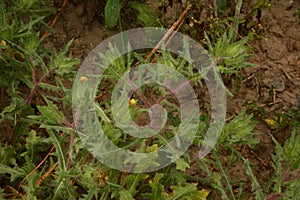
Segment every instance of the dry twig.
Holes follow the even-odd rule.
[[[58,164],[58,162],[56,162],[42,177],[36,182],[36,186],[39,186],[49,175],[57,166]]]
[[[63,4],[62,5],[62,6],[57,14],[54,19],[50,22],[49,26],[50,26],[52,29],[61,15],[63,11],[67,4],[68,0],[64,0]],[[48,30],[40,37],[39,41],[43,40],[49,33],[49,30]]]
[[[166,46],[168,44],[174,35],[173,36],[171,35],[175,29],[179,30],[180,26],[182,25],[186,15],[189,10],[191,9],[192,5],[190,5],[186,7],[186,8],[181,14],[177,21],[174,22],[172,26],[171,26],[167,32],[163,37],[152,50],[145,58],[145,60],[147,60],[152,57],[155,53],[160,47],[163,42],[167,40]],[[140,61],[138,61],[132,66],[132,70],[133,69],[140,64]],[[156,61],[154,60],[150,61],[152,62]]]
[[[26,175],[20,183],[18,187],[18,190],[20,190],[20,188],[27,178],[35,172],[48,158],[54,150],[55,148],[53,145],[52,147],[48,153],[38,165],[31,171]],[[61,135],[60,133],[60,137],[62,137],[65,133],[64,131]]]

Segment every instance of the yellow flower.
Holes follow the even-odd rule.
[[[88,81],[88,78],[84,76],[82,76],[81,78],[80,76],[80,82],[82,83],[86,83],[84,82]]]
[[[132,98],[129,102],[130,105],[135,105],[137,102],[137,100],[133,99]]]
[[[2,40],[0,40],[0,45],[5,46],[7,45],[6,41]]]
[[[267,124],[272,126],[273,124],[274,126],[276,122],[274,122],[276,121],[270,118],[266,118],[265,121]]]

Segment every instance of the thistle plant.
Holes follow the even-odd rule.
[[[102,127],[105,137],[120,148],[139,153],[151,153],[161,149],[174,139],[175,132],[181,126],[186,130],[196,129],[196,138],[192,141],[195,148],[199,148],[203,142],[210,123],[213,119],[209,112],[196,115],[200,122],[197,127],[190,127],[188,122],[193,119],[187,116],[187,122],[182,125],[180,101],[171,93],[190,83],[193,89],[199,89],[207,77],[206,70],[199,72],[192,63],[191,53],[184,48],[182,53],[187,59],[166,51],[163,44],[151,59],[145,59],[145,52],[131,52],[113,60],[114,56],[120,54],[120,50],[111,44],[106,54],[97,55],[104,65],[109,64],[96,88],[96,96],[92,96],[92,88],[87,87],[92,77],[81,76],[76,83],[78,87],[87,88],[86,93],[78,93],[73,96],[70,86],[75,81],[75,68],[80,62],[69,53],[72,40],[63,48],[57,50],[46,48],[44,32],[53,31],[45,22],[45,18],[55,14],[56,10],[41,0],[29,1],[0,1],[0,81],[1,103],[0,122],[1,126],[0,161],[0,199],[165,199],[209,199],[213,198],[234,199],[243,199],[245,195],[244,183],[237,183],[228,174],[228,169],[238,162],[242,163],[243,169],[248,179],[253,198],[262,199],[280,197],[290,199],[299,196],[299,180],[286,180],[285,168],[289,173],[299,168],[299,137],[297,133],[299,126],[299,110],[295,109],[283,117],[283,121],[276,121],[290,130],[291,136],[282,146],[273,138],[276,147],[273,158],[274,173],[266,187],[255,174],[255,166],[239,149],[243,147],[254,152],[259,149],[257,134],[254,130],[257,123],[249,112],[244,111],[228,120],[213,151],[205,158],[193,160],[187,152],[176,160],[166,152],[165,158],[175,160],[171,164],[155,172],[130,173],[118,171],[99,162],[88,150],[81,132],[76,128],[81,122],[82,113],[76,113],[71,118],[72,102],[91,94],[95,108],[95,119]],[[233,43],[231,30],[222,35],[215,44],[206,36],[209,55],[218,65],[219,72],[229,75],[237,74],[242,69],[252,65],[245,60],[250,57],[247,36]],[[167,82],[161,85],[151,84],[134,88],[137,90],[126,93],[127,84],[115,94],[125,98],[117,102],[103,101],[100,97],[113,95],[113,90],[122,76],[127,73],[133,80],[141,74],[147,74],[151,69],[144,70],[134,69],[134,65],[137,61],[148,66],[154,63],[158,65],[155,75],[162,78],[166,70],[179,72],[186,81],[173,91],[167,88]],[[166,123],[158,134],[148,138],[133,137],[116,125],[112,110],[116,109],[120,116],[127,114],[123,105],[127,106],[130,119],[137,123],[142,122],[147,125],[151,116],[155,114],[156,108],[149,109],[155,103],[165,108]],[[117,23],[122,5],[120,1],[108,0],[105,13],[115,12],[113,18],[105,20],[109,27],[114,27]],[[138,20],[142,25],[151,24],[155,18],[149,8],[137,3],[132,7],[139,12]],[[140,163],[131,156],[126,159],[129,168],[135,168],[141,171],[157,164],[144,158]],[[187,170],[195,166],[204,172],[205,178],[189,174]],[[176,145],[191,141],[188,133],[184,140],[175,141]],[[184,99],[188,106],[193,100],[187,95]],[[89,121],[89,128],[95,129],[94,121]],[[218,7],[219,14],[226,8]],[[157,159],[159,155],[153,154],[153,160]],[[189,43],[185,41],[183,47],[188,47]],[[100,63],[97,69],[104,68]],[[188,115],[193,116],[192,108]],[[223,5],[225,1],[217,1]],[[112,160],[122,158],[112,157]],[[226,156],[226,163],[222,157]],[[162,25],[156,21],[157,26]]]

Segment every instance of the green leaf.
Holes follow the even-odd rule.
[[[254,139],[255,133],[253,133],[254,126],[256,126],[256,122],[252,119],[252,115],[247,115],[244,110],[237,116],[236,116],[224,127],[219,139],[220,143],[229,145],[236,144],[240,145],[242,144],[246,144],[251,148],[255,148],[255,145],[259,142],[255,137]]]
[[[4,148],[1,143],[0,148],[0,164],[7,165],[16,165],[16,158],[15,160],[16,155],[15,148],[12,146],[6,146],[5,144]]]
[[[189,199],[194,200],[206,200],[208,195],[209,195],[210,192],[208,190],[202,189],[201,190],[197,190],[197,192],[194,192],[196,193],[189,198]]]
[[[147,147],[146,152],[152,152],[146,155],[148,156],[142,156],[138,157],[134,156],[129,156],[129,157],[125,159],[125,163],[137,164],[135,168],[136,171],[142,171],[149,168],[150,167],[158,167],[159,165],[159,163],[154,160],[158,157],[158,150],[157,144],[153,144],[155,145],[149,146]]]
[[[26,180],[26,184],[23,184],[22,187],[26,192],[27,199],[34,200],[36,199],[37,200],[36,193],[38,189],[38,187],[36,187],[36,184],[39,179],[43,174],[39,174],[36,172],[34,172],[34,173],[27,177]]]
[[[99,53],[99,57],[101,60],[102,64],[96,62],[95,65],[96,65],[104,70],[107,66],[110,66],[106,69],[107,71],[106,73],[105,71],[104,77],[108,78],[109,79],[115,79],[119,80],[126,71],[127,70],[126,67],[123,67],[126,65],[126,61],[124,56],[116,57],[116,55],[120,55],[121,54],[117,46],[110,43],[109,44],[109,50],[105,53]],[[128,46],[129,50],[131,48],[130,45]]]
[[[57,74],[62,75],[72,72],[74,66],[79,63],[79,61],[78,59],[74,59],[71,57],[67,57],[67,53],[73,41],[74,40],[70,40],[66,46],[60,51],[52,56],[51,58],[50,65],[50,69],[57,69],[56,72]]]
[[[123,182],[122,185],[125,188],[127,188],[127,190],[133,197],[137,192],[136,188],[139,184],[139,181],[145,179],[146,179],[150,176],[147,174],[141,174],[137,173],[139,174],[132,174],[126,177]]]
[[[92,200],[95,196],[95,194],[96,196],[98,191],[97,190],[98,186],[94,186],[88,190],[88,193],[83,195],[84,198],[81,198],[81,200]]]
[[[62,145],[62,137],[60,137],[57,133],[50,129],[48,129],[48,133],[50,136],[50,140],[55,147],[55,151],[54,155],[57,157],[58,163],[58,167],[54,170],[56,170],[56,175],[58,175],[58,177],[56,180],[56,182],[53,194],[53,199],[60,199],[65,198],[63,199],[68,199],[74,195],[75,194],[76,194],[73,187],[72,188],[71,179],[72,178],[79,175],[79,171],[74,168],[68,169],[66,156],[67,148]]]
[[[120,200],[134,200],[133,196],[131,195],[129,191],[125,190],[121,190],[120,193]]]
[[[242,158],[244,162],[244,167],[247,174],[250,178],[252,181],[252,191],[255,195],[256,199],[265,199],[265,195],[263,193],[261,185],[259,183],[253,173],[248,159],[246,159]]]
[[[0,199],[4,199],[4,192],[2,188],[0,188]]]
[[[225,181],[226,189],[229,190],[230,199],[235,199],[233,191],[232,186],[229,181],[228,177],[219,159],[219,157],[217,153],[217,151],[213,151],[213,155],[215,160],[216,160],[216,165],[218,169],[219,169],[224,180]],[[221,186],[221,187],[223,191],[222,183]]]
[[[74,190],[73,186],[71,182],[72,182],[70,178],[73,177],[77,176],[79,174],[71,174],[74,169],[67,172],[62,171],[58,172],[57,171],[58,178],[56,181],[53,199],[69,199],[72,197],[78,196]]]
[[[178,158],[180,159],[176,160],[176,169],[183,171],[187,170],[185,169],[188,168],[190,167],[189,163],[188,163],[184,160],[182,158]]]
[[[118,18],[119,20],[120,13],[122,6],[121,2],[118,0],[107,0],[105,8],[105,23],[110,29],[114,27],[116,25]]]
[[[143,26],[146,27],[160,27],[159,19],[154,11],[148,6],[144,4],[135,2],[131,4],[131,7],[139,12],[138,19]]]
[[[214,188],[220,191],[222,196],[221,195],[221,199],[229,199],[224,189],[222,184],[220,175],[218,173],[214,172],[213,175],[213,181],[214,179],[213,184],[212,182]]]
[[[300,166],[300,135],[296,135],[296,131],[294,131],[291,136],[286,143],[285,143],[283,148],[284,152],[285,159],[288,163],[288,164],[293,170]]]
[[[240,40],[236,42],[232,43],[229,35],[229,38],[227,32],[224,32],[221,37],[217,40],[216,44],[212,45],[210,40],[206,33],[205,32],[205,37],[208,46],[209,52],[214,59],[218,66],[222,66],[219,69],[221,73],[225,73],[230,75],[236,73],[238,68],[239,69],[243,68],[253,65],[244,61],[253,55],[247,53],[249,52],[250,48],[247,44],[247,43],[249,39],[248,37],[244,37]],[[231,30],[230,29],[229,34],[230,35],[230,31],[233,31]]]
[[[170,200],[176,200],[187,199],[191,199],[197,190],[197,184],[195,183],[191,183],[193,184],[189,184],[183,187],[175,186],[171,186],[172,192],[173,190],[172,195],[165,199]],[[194,197],[193,199],[195,199]]]
[[[28,155],[26,157],[27,160],[29,158],[31,161],[35,159],[34,158],[36,153],[36,147],[40,142],[41,144],[41,142],[37,136],[36,137],[36,132],[33,130],[32,130],[28,133],[28,137],[26,139],[26,144],[25,144],[27,151],[22,154],[22,156]]]
[[[164,185],[158,182],[164,177],[164,174],[162,173],[156,173],[154,178],[151,180],[149,182],[150,187],[152,188],[151,193],[147,193],[143,195],[145,198],[150,199],[160,200],[164,200],[167,196],[164,192]]]
[[[272,160],[273,160],[272,166],[275,172],[275,176],[273,178],[274,185],[274,189],[276,193],[277,194],[281,193],[282,183],[282,169],[283,153],[283,149],[281,146],[272,135],[270,135],[273,141],[276,145],[276,154],[272,156]]]
[[[12,102],[10,105],[5,107],[0,114],[1,118],[0,120],[0,124],[1,124],[3,120],[8,119],[13,119],[16,114],[21,110],[25,109],[28,105],[22,104],[17,105],[18,102]]]
[[[63,147],[61,143],[61,138],[57,135],[59,134],[54,133],[52,130],[48,130],[49,135],[50,133],[50,138],[53,143],[53,144],[55,147],[56,157],[57,155],[59,165],[58,166],[62,171],[66,171],[67,169],[67,163],[65,153],[66,148]]]
[[[286,183],[285,184],[286,189],[284,193],[284,198],[282,199],[287,200],[293,199],[294,200],[299,200],[300,194],[300,180],[298,177],[297,179],[290,181]]]
[[[0,174],[5,174],[7,173],[11,175],[11,182],[15,180],[15,179],[19,177],[23,177],[27,174],[26,173],[23,169],[20,169],[20,168],[16,166],[13,168],[10,167],[6,165],[0,164]]]
[[[217,10],[218,14],[224,14],[226,12],[227,6],[227,0],[217,0]]]
[[[39,119],[43,121],[47,124],[61,124],[61,121],[64,117],[63,113],[59,111],[56,105],[54,104],[49,100],[45,98],[46,103],[47,101],[48,106],[37,106],[38,109],[42,115],[42,117],[38,116],[30,116],[30,118],[37,119]]]

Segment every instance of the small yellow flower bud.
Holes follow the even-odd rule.
[[[268,118],[266,119],[265,120],[265,121],[267,124],[272,126],[273,124],[274,126],[276,122],[272,119]]]
[[[81,78],[80,76],[80,82],[82,83],[86,83],[84,82],[88,81],[88,78],[84,76],[82,76]]]
[[[5,46],[7,45],[6,41],[2,40],[0,40],[0,45]]]
[[[131,99],[129,102],[130,105],[134,105],[138,102],[134,99]]]

